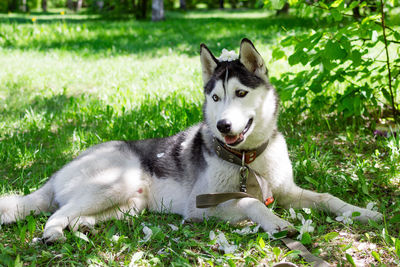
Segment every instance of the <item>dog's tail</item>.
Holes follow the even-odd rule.
[[[30,194],[25,196],[15,195],[11,195],[5,196],[0,198],[0,224],[5,224],[14,222],[20,219],[23,219],[27,216],[32,212],[35,214],[42,212],[52,211],[54,194],[51,182],[47,182],[44,186]]]

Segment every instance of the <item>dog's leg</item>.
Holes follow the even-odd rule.
[[[313,192],[309,190],[305,190],[299,187],[294,186],[291,190],[284,195],[278,198],[278,203],[286,207],[301,208],[317,208],[325,210],[339,216],[348,211],[352,212],[359,212],[360,216],[353,218],[365,223],[370,219],[378,221],[382,219],[382,214],[378,212],[359,207],[349,204],[330,194],[326,193],[319,193]]]
[[[43,240],[47,243],[58,241],[62,241],[66,239],[63,234],[63,229],[72,221],[79,217],[80,217],[80,209],[77,209],[75,203],[69,203],[59,208],[54,214],[50,216],[45,226],[43,236]]]
[[[80,216],[70,221],[69,226],[70,230],[72,231],[76,231],[80,230],[84,232],[92,232],[94,228],[96,221],[96,220],[95,216]]]
[[[118,207],[113,207],[94,215],[87,216],[83,215],[71,220],[69,224],[69,228],[73,231],[78,231],[78,229],[85,231],[93,231],[96,222],[105,221],[111,219],[123,219],[127,216],[135,216],[146,207],[147,203],[145,199],[136,197],[130,199],[126,205],[122,205]]]
[[[73,231],[78,231],[79,229],[82,231],[93,232],[94,227],[97,222],[104,221],[111,219],[123,219],[127,216],[136,216],[139,212],[145,208],[147,202],[142,198],[136,198],[129,199],[128,204],[117,207],[113,207],[94,215],[82,215],[71,220],[70,219],[68,224],[69,228]]]
[[[378,220],[382,219],[382,214],[377,212],[354,206],[347,203],[327,193],[318,193],[303,189],[299,187],[294,183],[290,159],[289,159],[285,140],[281,134],[278,134],[273,142],[272,142],[266,155],[266,161],[270,164],[269,170],[270,182],[273,188],[274,198],[277,200],[278,204],[288,208],[290,207],[297,208],[317,208],[326,210],[340,216],[347,211],[358,212],[362,215],[354,219],[367,223],[368,219]]]
[[[134,197],[136,198],[131,198],[126,205],[122,205],[116,208],[112,208],[98,214],[96,214],[96,221],[105,221],[111,219],[119,219],[117,220],[123,219],[127,216],[135,216],[144,209],[146,208],[147,203],[146,199],[142,198]]]
[[[241,198],[243,199],[230,200],[220,204],[218,206],[204,210],[194,208],[192,213],[186,215],[190,218],[196,218],[200,219],[204,217],[216,217],[228,222],[235,223],[247,219],[249,219],[256,223],[260,224],[264,231],[271,233],[274,233],[285,230],[291,230],[295,228],[288,222],[278,217],[260,201],[254,198]]]

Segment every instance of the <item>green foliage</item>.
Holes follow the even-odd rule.
[[[21,7],[21,1],[19,0],[0,0],[0,12],[20,11]],[[27,0],[26,3],[27,12],[28,11],[33,10],[38,8],[41,0]]]
[[[0,2],[0,12],[6,12],[10,9],[8,8],[9,4],[8,1],[2,0]]]
[[[381,23],[380,2],[338,1],[317,1],[310,6],[309,1],[297,1],[295,10],[311,9],[316,22],[312,31],[304,34],[290,34],[281,41],[281,47],[292,47],[293,51],[288,57],[289,64],[293,66],[299,64],[307,69],[296,73],[288,72],[283,74],[280,79],[273,80],[282,91],[282,101],[288,101],[293,109],[307,110],[319,113],[337,113],[342,114],[344,118],[351,118],[355,119],[363,117],[378,119],[385,110],[391,110],[393,105],[398,111],[399,107],[400,91],[399,67],[400,63],[400,33],[391,26],[385,28],[387,38],[383,36]],[[272,54],[275,60],[284,57],[284,51],[277,47]],[[385,39],[387,39],[389,59],[391,68],[388,68],[385,53]],[[354,8],[362,9],[364,13],[360,18],[352,14]],[[271,7],[280,8],[285,1],[271,1]],[[383,7],[386,14],[390,7],[389,3]],[[390,86],[388,71],[392,72]],[[378,53],[371,54],[371,51],[383,51]],[[298,85],[293,87],[293,80]],[[395,102],[392,104],[392,96]]]
[[[49,6],[51,7],[58,8],[62,8],[67,6],[67,0],[47,0]],[[86,4],[89,1],[85,1]]]
[[[293,52],[291,46],[273,48],[282,34],[282,26],[299,37],[311,31],[314,19],[285,16],[276,18],[265,11],[203,11],[167,14],[167,20],[156,24],[146,21],[105,19],[96,15],[70,14],[0,14],[0,194],[13,193],[28,194],[44,184],[52,174],[88,147],[109,140],[125,140],[168,136],[188,127],[202,120],[202,81],[198,51],[200,42],[205,42],[216,55],[224,48],[238,50],[239,40],[245,36],[252,40],[263,57],[269,59],[271,51],[282,60],[267,62],[271,79],[278,80],[290,67],[285,56]],[[285,101],[280,113],[279,128],[286,137],[296,181],[301,187],[321,192],[328,192],[355,205],[364,206],[373,200],[386,217],[386,223],[355,224],[345,227],[329,214],[312,210],[305,218],[313,220],[316,230],[310,233],[311,243],[307,248],[331,263],[343,266],[347,264],[346,252],[354,259],[358,256],[375,265],[371,250],[359,251],[351,241],[356,239],[358,244],[373,244],[383,263],[397,266],[400,262],[399,218],[400,206],[398,199],[400,160],[400,137],[374,138],[369,127],[358,127],[340,118],[336,121],[327,120],[324,111],[312,113],[304,120],[303,111],[286,106],[293,98]],[[0,266],[50,266],[128,266],[134,263],[140,266],[247,265],[273,264],[282,261],[293,262],[300,266],[306,264],[299,255],[300,251],[290,251],[278,240],[273,240],[265,232],[243,235],[233,232],[240,228],[215,220],[182,223],[182,218],[177,215],[144,212],[138,216],[101,223],[96,226],[97,234],[75,234],[66,230],[66,243],[49,245],[31,242],[41,235],[49,213],[30,217],[18,223],[0,226]],[[238,246],[234,254],[225,254],[209,238],[210,230],[224,233],[231,244]],[[144,243],[143,223],[155,232],[153,238]],[[271,209],[279,216],[291,220],[278,203]],[[308,71],[309,65],[295,64],[296,72]],[[299,78],[287,82],[296,87],[307,81]],[[326,27],[326,20],[319,22],[321,27]],[[168,224],[178,226],[175,232]],[[285,93],[278,87],[281,96]]]
[[[18,0],[0,0],[0,12],[2,12],[15,11],[18,7]]]
[[[151,0],[134,0],[130,1],[110,0],[104,0],[100,1],[96,0],[86,0],[86,4],[90,13],[97,13],[111,15],[133,14],[137,18],[142,19],[146,18],[151,10]]]
[[[42,0],[27,0],[28,10],[33,10],[39,8],[41,1]]]
[[[264,3],[265,7],[268,8],[274,9],[278,10],[283,8],[283,7],[286,2],[286,0],[265,0]]]

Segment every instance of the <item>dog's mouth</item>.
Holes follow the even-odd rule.
[[[230,146],[235,146],[242,142],[244,139],[244,135],[247,133],[251,126],[253,121],[253,118],[250,118],[246,126],[243,131],[239,134],[235,135],[225,135],[224,138],[225,143]]]

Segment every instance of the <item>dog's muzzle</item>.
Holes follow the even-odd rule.
[[[221,133],[224,139],[224,141],[227,145],[231,146],[235,146],[242,142],[244,139],[244,135],[247,133],[251,126],[254,118],[250,118],[247,123],[246,126],[242,132],[236,135],[233,135],[229,134],[231,131],[232,125],[230,121],[225,119],[221,120],[217,122],[217,128]]]

